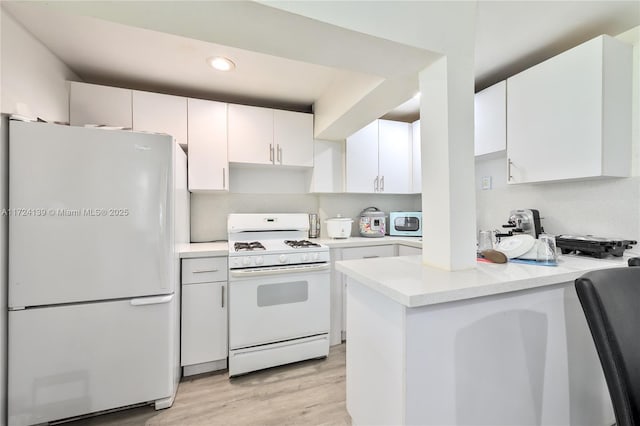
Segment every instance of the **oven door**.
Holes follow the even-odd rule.
[[[315,265],[291,266],[280,268],[230,270],[229,301],[229,349],[236,349],[293,339],[329,332],[330,316],[330,264],[313,264]]]

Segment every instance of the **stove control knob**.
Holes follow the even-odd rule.
[[[255,260],[256,265],[262,265],[264,262],[264,260],[262,256],[258,256]]]
[[[302,261],[305,262],[309,259],[308,258],[307,254],[303,254],[302,257]]]
[[[280,263],[286,263],[287,259],[287,255],[286,257],[283,253],[283,255],[280,255],[279,258]]]
[[[311,253],[311,260],[315,261],[318,260],[318,253]]]
[[[252,260],[248,257],[244,257],[243,260],[243,265],[246,266],[250,265],[251,261]]]

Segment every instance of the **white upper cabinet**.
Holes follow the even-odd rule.
[[[507,80],[507,131],[508,183],[538,182],[606,176],[621,177],[630,175],[631,145],[632,50],[629,45],[608,36],[600,36],[535,66]]]
[[[132,91],[128,89],[104,86],[75,82],[70,82],[70,124],[74,126],[82,126],[88,124],[111,126],[117,127],[132,128]]]
[[[378,120],[379,126],[378,152],[379,156],[378,160],[380,180],[380,192],[393,193],[407,193],[411,192],[412,171],[411,152],[412,154],[411,139],[411,123],[383,120]]]
[[[222,191],[229,191],[229,172],[227,156],[227,103],[194,99],[188,99],[188,180],[189,190],[193,192]]]
[[[237,163],[266,164],[274,164],[275,153],[275,149],[273,145],[273,110],[259,107],[229,104],[228,109],[228,147],[229,161]]]
[[[412,168],[411,159],[411,143],[410,124],[408,123],[385,120],[376,120],[346,139],[346,192],[354,192],[369,193],[373,192],[386,193],[411,193]]]
[[[378,192],[379,188],[378,163],[378,120],[375,120],[346,139],[346,191],[363,193]]]
[[[276,148],[276,164],[288,166],[313,167],[314,160],[313,129],[313,115],[311,114],[280,110],[274,110],[273,127],[273,138]]]
[[[313,167],[313,114],[276,110],[266,108],[229,104],[228,129],[229,161],[233,163],[240,163],[305,167]]]
[[[502,81],[475,94],[474,101],[475,115],[474,113],[475,155],[477,156],[506,150],[506,81]]]
[[[413,122],[412,125],[412,191],[410,192],[417,193],[421,193],[422,189],[421,184],[422,184],[421,165],[421,141],[420,120]]]
[[[183,97],[134,90],[132,95],[133,105],[133,130],[169,134],[182,146],[187,146],[187,99]]]
[[[331,193],[340,193],[344,191],[344,156],[345,144],[341,141],[332,141],[316,140],[314,143],[314,167],[310,192]]]

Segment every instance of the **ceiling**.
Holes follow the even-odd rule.
[[[336,116],[316,125],[316,134],[329,139],[341,138],[377,117],[413,121],[419,117],[419,100],[413,97],[418,88],[417,73],[435,59],[433,52],[342,28],[254,2],[125,2],[21,2],[4,0],[1,6],[60,58],[84,81],[194,97],[305,111],[315,108],[334,109]],[[475,62],[476,89],[480,90],[600,34],[616,35],[640,24],[640,1],[479,1],[476,9]],[[235,71],[228,73],[217,72],[208,66],[206,59],[215,55],[227,56],[237,64]],[[410,3],[397,3],[397,8],[409,7]],[[367,2],[354,2],[359,7],[367,6]]]

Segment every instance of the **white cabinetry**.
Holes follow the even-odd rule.
[[[380,179],[380,192],[393,193],[407,193],[411,192],[412,169],[411,156],[411,126],[409,123],[384,120],[379,120],[378,159],[378,164]]]
[[[338,141],[332,141],[316,140],[314,143],[314,165],[311,188],[311,192],[328,193],[340,193],[344,191],[344,142]]]
[[[222,191],[228,191],[229,185],[227,150],[227,103],[194,99],[188,99],[188,178],[189,190],[193,192]]]
[[[346,192],[362,192],[364,193],[377,192],[379,188],[378,163],[378,119],[348,137],[346,141]]]
[[[410,123],[385,120],[376,120],[346,139],[346,184],[347,192],[354,192],[369,193],[373,192],[388,193],[409,193],[412,179]]]
[[[386,245],[370,246],[346,248],[342,249],[341,260],[370,259],[382,257],[391,257],[396,255],[395,245],[391,244]],[[342,305],[342,314],[341,329],[342,339],[345,339],[346,327],[346,286],[347,280],[343,273],[338,272],[333,275],[340,280],[341,285],[340,285]]]
[[[313,115],[288,111],[284,111],[258,107],[230,104],[228,110],[228,130],[229,162],[236,163],[309,167],[313,167]]]
[[[257,107],[232,104],[228,105],[228,157],[230,162],[240,163],[261,164],[274,164],[275,154],[273,144],[273,111],[269,109]]]
[[[227,257],[210,257],[204,258],[182,259],[182,297],[181,350],[181,364],[184,368],[184,375],[198,374],[207,371],[226,368],[226,359],[228,355],[227,334]]]
[[[608,36],[600,36],[507,79],[507,133],[508,183],[540,182],[606,176],[622,177],[630,175],[631,143],[632,51],[630,46]]]
[[[70,124],[73,126],[82,126],[88,124],[92,124],[119,127],[132,128],[132,91],[128,89],[104,86],[75,82],[70,82]]]
[[[422,188],[421,186],[422,182],[421,165],[422,161],[421,156],[421,139],[420,120],[412,122],[412,192],[414,193],[422,193]]]
[[[314,163],[313,124],[313,115],[311,114],[280,110],[273,110],[273,140],[276,147],[276,155],[275,164],[287,166],[306,167],[313,167]]]
[[[403,256],[420,255],[423,251],[419,248],[402,245],[398,245],[398,256]]]
[[[506,150],[506,81],[502,81],[475,94],[474,101],[474,133],[475,139],[474,149],[476,157],[477,156]]]
[[[178,143],[183,146],[187,146],[187,99],[183,97],[140,91],[133,91],[132,97],[133,111],[133,130],[168,134],[173,136]]]

